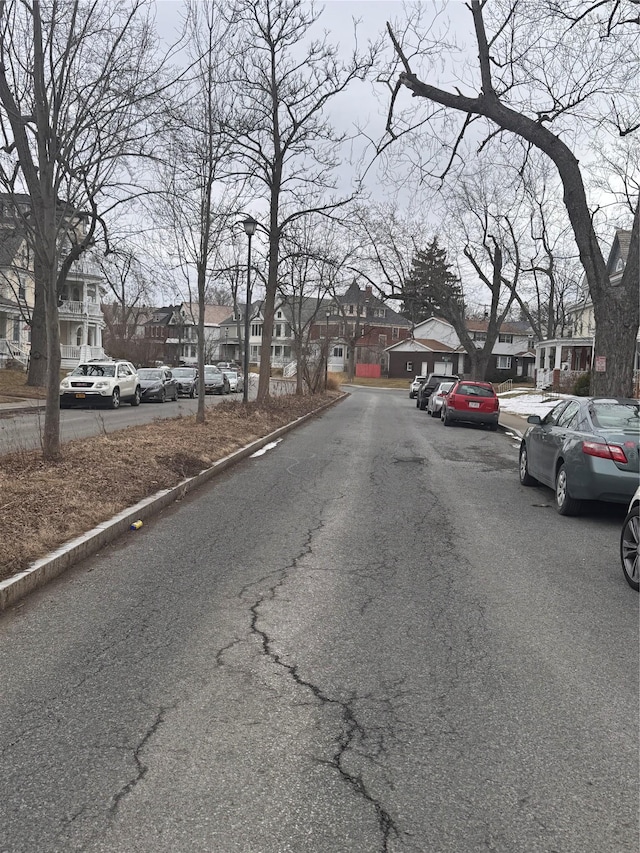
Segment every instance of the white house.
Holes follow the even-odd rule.
[[[570,386],[581,373],[591,370],[592,365],[595,330],[595,323],[592,300],[587,294],[583,299],[569,308],[567,312],[569,321],[566,334],[562,337],[540,341],[535,344],[535,369],[536,383],[538,387],[559,386]],[[616,232],[607,262],[611,286],[615,287],[621,280],[629,250],[631,231],[619,229]],[[639,329],[634,366],[635,371],[640,370],[640,331]],[[640,300],[640,287],[638,296]]]
[[[31,339],[31,324],[35,302],[33,259],[28,244],[21,232],[20,220],[15,210],[15,199],[0,193],[0,365],[10,359],[14,359],[26,365],[29,359]],[[102,334],[105,324],[101,308],[101,277],[96,267],[86,255],[72,266],[59,300],[59,313],[62,369],[71,369],[81,360],[104,357]],[[19,196],[19,203],[28,206],[30,202],[29,196]]]
[[[431,372],[462,375],[470,371],[470,360],[452,324],[442,318],[432,317],[416,325],[413,330],[413,337],[399,342],[388,347],[390,377],[410,379],[417,375],[427,375]],[[494,345],[487,371],[487,378],[497,382],[508,379],[528,379],[533,377],[534,354],[532,350],[532,332],[527,323],[509,322],[501,325],[498,337]],[[486,339],[488,320],[468,319],[465,324],[471,337],[481,347]]]

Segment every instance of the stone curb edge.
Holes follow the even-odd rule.
[[[127,531],[133,522],[146,519],[193,491],[234,464],[246,458],[271,442],[348,397],[349,393],[343,393],[335,399],[222,458],[211,467],[169,489],[163,490],[122,511],[114,517],[62,546],[47,556],[36,561],[24,571],[0,582],[0,612],[7,609],[29,593],[41,587],[80,561],[92,555]]]

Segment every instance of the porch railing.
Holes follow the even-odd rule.
[[[74,316],[83,316],[88,315],[94,317],[101,316],[102,312],[100,304],[92,302],[83,302],[67,300],[63,300],[59,306],[59,312],[61,315],[66,314],[70,314]]]

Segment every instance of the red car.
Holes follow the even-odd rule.
[[[487,382],[483,382],[467,380],[458,380],[445,397],[441,412],[441,419],[445,426],[449,426],[458,421],[484,424],[494,431],[498,429],[499,409],[499,400],[491,384]]]

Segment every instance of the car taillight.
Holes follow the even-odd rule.
[[[623,463],[627,463],[627,458],[622,447],[614,445],[610,445],[602,443],[589,441],[582,441],[582,449],[583,453],[596,457],[610,459],[616,462]]]
[[[447,397],[447,405],[451,408],[456,408],[456,403],[457,399],[455,394],[449,394]]]

